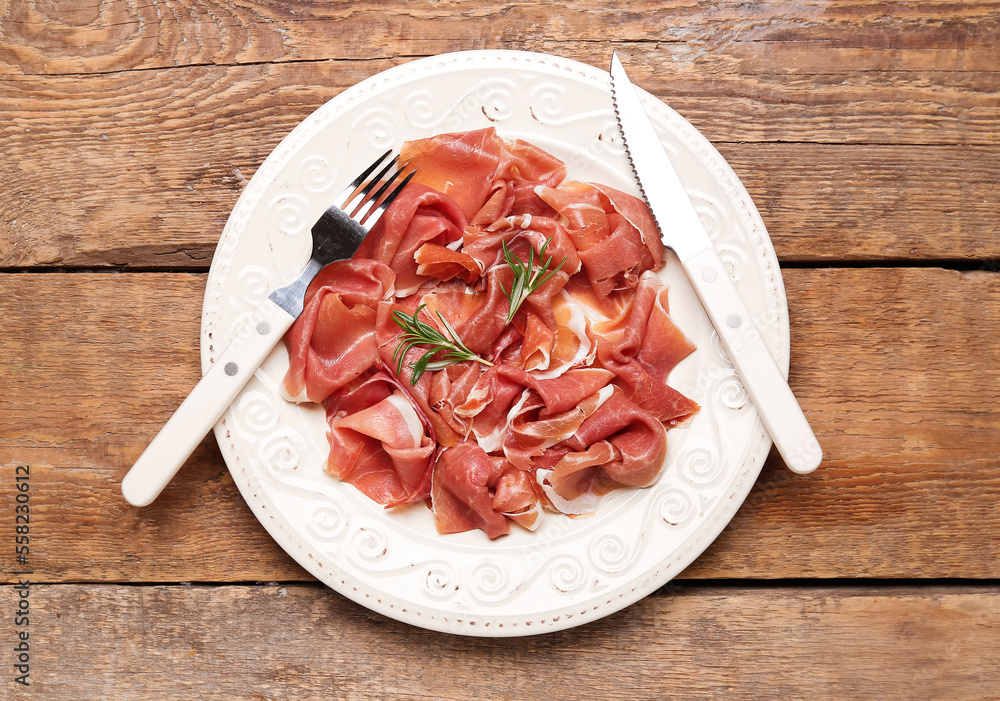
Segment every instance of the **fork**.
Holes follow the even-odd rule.
[[[136,506],[147,506],[159,495],[249,381],[254,373],[303,310],[306,289],[322,268],[333,261],[351,258],[374,225],[415,174],[414,169],[400,179],[407,167],[405,163],[387,177],[388,172],[397,166],[398,155],[387,160],[390,150],[384,153],[351,183],[312,226],[312,255],[300,275],[292,282],[271,292],[244,324],[238,329],[233,339],[148,446],[123,479],[121,489],[126,500]]]

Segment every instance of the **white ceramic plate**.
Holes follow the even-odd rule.
[[[322,471],[328,449],[322,408],[285,403],[278,389],[288,363],[283,345],[273,352],[215,429],[222,452],[244,498],[272,537],[309,572],[341,594],[387,616],[425,628],[468,635],[517,636],[564,629],[601,618],[646,596],[680,573],[718,536],[752,488],[771,443],[673,255],[662,274],[671,286],[670,313],[699,348],[670,375],[671,384],[704,407],[689,427],[669,432],[667,463],[660,482],[647,489],[618,492],[604,501],[595,517],[579,519],[549,514],[535,533],[514,526],[510,535],[491,542],[481,531],[444,536],[435,533],[430,511],[422,505],[387,511]],[[224,230],[209,275],[203,312],[202,363],[205,369],[237,325],[271,289],[295,277],[309,257],[311,225],[336,193],[383,149],[439,133],[494,126],[502,136],[525,138],[566,161],[572,179],[597,182],[637,193],[613,114],[608,73],[573,61],[525,52],[475,51],[418,60],[374,76],[336,96],[297,126],[266,159],[243,192]],[[646,93],[643,99],[749,309],[781,366],[787,373],[789,340],[785,296],[777,261],[763,222],[742,185],[720,155],[690,123]]]

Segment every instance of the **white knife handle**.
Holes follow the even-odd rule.
[[[175,475],[226,410],[291,325],[294,318],[267,298],[243,325],[229,344],[156,436],[123,479],[121,489],[126,500],[136,506],[146,506],[154,500]]]
[[[792,391],[761,336],[714,247],[710,247],[685,261],[685,269],[709,316],[738,374],[764,425],[788,468],[797,473],[804,474],[814,471],[822,460],[822,450]]]

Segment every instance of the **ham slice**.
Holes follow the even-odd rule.
[[[666,303],[666,288],[653,273],[647,272],[641,277],[632,301],[616,318],[603,323],[595,323],[592,327],[597,339],[597,356],[603,366],[617,375],[618,383],[635,402],[652,413],[659,421],[680,426],[698,411],[698,405],[669,385],[668,375],[678,363],[694,351],[695,347],[670,318]]]
[[[642,272],[659,267],[662,262],[662,246],[655,223],[642,200],[610,188],[600,188],[587,184],[571,182],[562,184],[557,188],[542,187],[537,194],[562,216],[564,226],[578,249],[581,262],[591,285],[598,295],[604,296],[617,289],[634,288]]]
[[[467,347],[479,356],[489,355],[495,343],[506,327],[506,319],[509,303],[501,288],[509,288],[512,275],[509,268],[496,268],[487,274],[479,291],[470,292],[468,287],[461,284],[439,285],[422,296],[420,304],[427,304],[426,312],[433,320],[439,311],[449,322]]]
[[[527,141],[505,141],[491,128],[455,134],[445,134],[405,144],[401,151],[401,159],[417,169],[416,181],[453,198],[468,218],[475,221],[495,221],[513,211],[536,213],[549,210],[534,194],[535,187],[559,184],[566,176],[565,164]]]
[[[491,128],[457,134],[445,134],[421,140],[406,143],[401,150],[401,160],[417,170],[416,182],[452,198],[462,211],[467,219],[471,219],[487,202],[494,190],[493,181],[500,164],[502,141]]]
[[[528,530],[534,530],[538,528],[544,514],[542,502],[530,473],[510,466],[501,473],[494,490],[493,509]]]
[[[543,403],[543,414],[551,415],[560,414],[580,405],[585,400],[609,384],[614,376],[612,372],[602,368],[577,368],[555,378],[542,378],[523,369],[507,365],[496,366],[495,374],[534,390],[539,395]]]
[[[374,501],[389,506],[418,501],[429,496],[432,459],[437,446],[429,437],[419,415],[409,399],[383,376],[376,375],[365,382],[330,398],[326,404],[331,447],[326,470],[334,476],[354,486]]]
[[[379,356],[375,339],[376,311],[379,304],[392,294],[395,276],[391,269],[377,261],[366,259],[333,262],[317,275],[306,294],[303,313],[293,324],[286,336],[290,365],[283,382],[283,392],[289,400],[321,403],[332,393],[360,376],[375,364]]]
[[[666,289],[655,273],[663,265],[663,248],[655,223],[643,201],[607,186],[569,181],[563,162],[528,142],[502,139],[493,128],[438,136],[405,144],[401,155],[419,172],[371,231],[353,260],[337,262],[321,272],[307,294],[305,311],[286,336],[291,363],[282,388],[291,399],[324,403],[330,429],[327,471],[387,507],[427,501],[442,535],[480,529],[492,540],[509,533],[511,526],[534,530],[547,510],[578,514],[595,510],[602,497],[618,488],[642,488],[656,481],[664,464],[667,428],[682,425],[699,410],[696,403],[669,385],[669,374],[695,348],[670,317]],[[411,316],[420,309],[421,320],[442,331],[439,313],[471,352],[483,359],[430,367],[414,382],[413,365],[432,349],[418,343],[399,358],[402,330],[393,318],[396,311]],[[542,248],[557,271],[530,292],[508,322],[514,276],[503,249],[523,261],[540,261]]]
[[[422,245],[414,254],[414,259],[417,264],[417,274],[421,276],[432,277],[442,280],[449,280],[457,277],[470,285],[483,273],[480,264],[474,257],[463,251],[458,251],[440,244],[430,242]]]
[[[632,228],[640,234],[642,242],[646,247],[652,260],[652,269],[659,269],[663,262],[664,247],[656,224],[648,208],[643,201],[633,196],[605,185],[595,186],[607,197],[611,207],[629,223]]]
[[[573,499],[589,491],[599,495],[619,486],[630,487],[646,487],[656,480],[661,470],[666,452],[666,434],[663,424],[649,413],[628,399],[620,389],[615,389],[611,397],[604,401],[592,415],[587,418],[565,444],[576,451],[568,454],[552,469],[551,482],[556,492],[565,499]],[[601,460],[593,461],[594,454],[600,454]]]
[[[494,496],[488,486],[499,478],[494,461],[475,442],[464,442],[443,451],[434,471],[431,494],[436,529],[442,534],[462,532],[481,528],[491,539],[509,533],[508,519],[494,508]]]
[[[396,275],[395,292],[399,297],[416,291],[427,280],[427,276],[419,272],[420,265],[416,259],[416,252],[429,243],[445,246],[460,239],[467,221],[458,204],[449,196],[416,183],[411,182],[395,200],[375,225],[356,253],[355,259],[371,258],[388,265]]]

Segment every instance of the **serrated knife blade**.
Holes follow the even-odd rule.
[[[660,230],[664,245],[672,249],[679,259],[764,425],[786,465],[794,472],[805,474],[816,470],[822,459],[822,450],[810,425],[724,266],[690,198],[618,56],[614,53],[610,69],[614,107],[630,162],[640,190]]]

